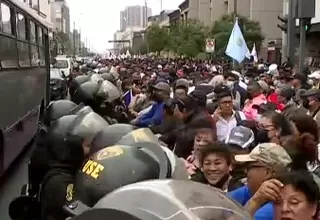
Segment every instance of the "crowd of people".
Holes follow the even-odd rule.
[[[120,187],[145,180],[164,179],[184,180],[195,184],[190,188],[182,182],[171,184],[185,187],[185,194],[191,194],[212,187],[215,193],[221,193],[242,206],[242,211],[248,214],[237,219],[274,220],[311,220],[318,219],[320,192],[320,170],[318,152],[320,125],[320,71],[310,72],[306,69],[301,73],[297,72],[287,62],[284,66],[267,65],[262,62],[255,64],[247,64],[241,68],[233,68],[226,62],[220,62],[180,59],[144,59],[107,60],[91,61],[80,67],[81,74],[70,83],[70,100],[53,101],[47,108],[31,159],[29,169],[29,183],[25,194],[38,198],[41,212],[37,217],[44,220],[62,220],[79,214],[75,209],[80,206],[95,207],[96,202],[100,208],[107,204],[113,208],[132,213],[133,207],[118,208],[121,204],[120,198],[131,201],[131,205],[137,208],[141,203],[136,200],[153,199],[139,191],[131,194],[135,200],[124,196],[120,192],[101,200],[106,194],[111,193]],[[234,219],[237,206],[233,206],[234,213],[196,213],[194,218],[187,214],[185,219]],[[163,213],[163,210],[154,203],[155,213]],[[154,218],[142,218],[139,212],[134,212],[136,217],[141,220]],[[186,198],[178,203],[187,205]],[[208,195],[196,194],[201,198]],[[206,197],[205,201],[215,202]]]

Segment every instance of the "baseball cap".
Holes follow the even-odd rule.
[[[313,78],[319,80],[320,78],[320,70],[316,70],[318,71],[314,71],[312,74],[308,75],[309,78]]]
[[[286,151],[283,147],[277,144],[273,143],[264,143],[257,145],[249,154],[241,155],[236,155],[234,159],[238,162],[260,162],[264,163],[268,165],[282,167],[282,168],[287,167],[291,164],[292,160],[288,153]]]
[[[178,79],[176,82],[175,87],[184,87],[188,89],[189,87],[189,83],[187,79],[181,78],[182,79]]]
[[[318,98],[320,97],[320,89],[313,88],[308,90],[302,94],[301,93],[301,97],[305,98],[306,97],[314,96]]]
[[[225,141],[226,144],[230,144],[238,146],[242,148],[243,149],[247,148],[253,143],[254,139],[254,134],[252,130],[246,127],[242,126],[237,126],[233,128],[232,128],[230,132]]]
[[[168,93],[172,92],[171,91],[171,88],[169,84],[164,82],[158,82],[157,84],[152,87],[158,90],[164,91]]]

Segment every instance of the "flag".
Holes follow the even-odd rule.
[[[241,63],[245,58],[246,57],[250,58],[250,53],[238,23],[238,19],[237,18],[230,36],[228,44],[225,52],[226,54],[227,55],[235,60],[239,63]]]
[[[133,96],[132,91],[131,89],[129,90],[123,95],[123,99],[125,103],[126,106],[128,107],[131,102]]]
[[[253,55],[254,61],[256,64],[258,61],[258,56],[257,55],[256,46],[254,42],[253,48],[251,54],[252,57]]]

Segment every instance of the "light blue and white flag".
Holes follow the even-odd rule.
[[[235,60],[239,63],[240,63],[246,58],[244,57],[250,58],[250,52],[248,48],[240,28],[238,23],[238,19],[237,18],[230,36],[228,44],[225,52],[226,54],[227,55]]]

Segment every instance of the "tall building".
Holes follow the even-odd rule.
[[[55,1],[51,3],[51,21],[53,25],[55,31],[59,32],[68,33],[69,33],[70,27],[70,11],[68,6],[65,0],[55,0]]]
[[[147,23],[147,18],[152,15],[152,9],[144,6],[140,6],[136,5],[137,6],[132,6],[126,7],[126,9],[120,12],[120,30],[123,31],[128,28],[135,27],[146,27]]]

